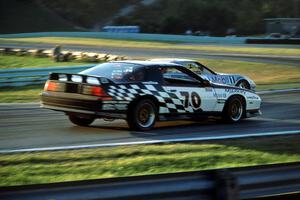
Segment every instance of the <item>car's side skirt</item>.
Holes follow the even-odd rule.
[[[166,121],[179,120],[183,120],[196,119],[204,119],[210,116],[221,116],[222,114],[222,112],[202,112],[200,113],[185,113],[177,114],[160,114],[158,118],[159,121]]]

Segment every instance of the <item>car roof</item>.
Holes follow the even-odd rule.
[[[183,66],[178,64],[167,62],[169,61],[150,61],[134,60],[126,60],[122,61],[112,61],[112,63],[123,63],[134,64],[146,66],[157,67],[173,66],[176,67],[181,67]]]
[[[196,62],[196,60],[189,59],[179,58],[157,58],[153,59],[149,59],[148,61],[161,62]]]

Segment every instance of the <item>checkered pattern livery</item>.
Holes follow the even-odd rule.
[[[148,95],[152,95],[157,98],[158,101],[160,105],[159,112],[160,113],[180,113],[193,112],[193,109],[189,107],[185,108],[182,101],[176,94],[169,92],[165,91],[165,89],[159,85],[149,84],[122,84],[118,85],[113,85],[108,87],[108,95],[109,95],[120,101],[131,101],[137,97],[138,96]]]

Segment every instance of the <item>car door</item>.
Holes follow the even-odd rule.
[[[164,79],[163,87],[166,91],[174,94],[179,97],[187,113],[200,112],[209,112],[214,111],[215,105],[216,107],[217,99],[214,90],[211,86],[206,86],[197,80],[184,70],[180,70],[180,68],[172,67],[168,67],[163,75]],[[175,74],[179,75],[180,74],[179,78],[170,76],[170,74]]]

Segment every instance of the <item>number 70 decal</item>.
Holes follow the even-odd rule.
[[[201,105],[201,99],[199,95],[195,92],[191,92],[191,94],[188,92],[180,92],[180,93],[184,98],[184,107],[188,108],[190,104],[194,109],[199,109]]]

